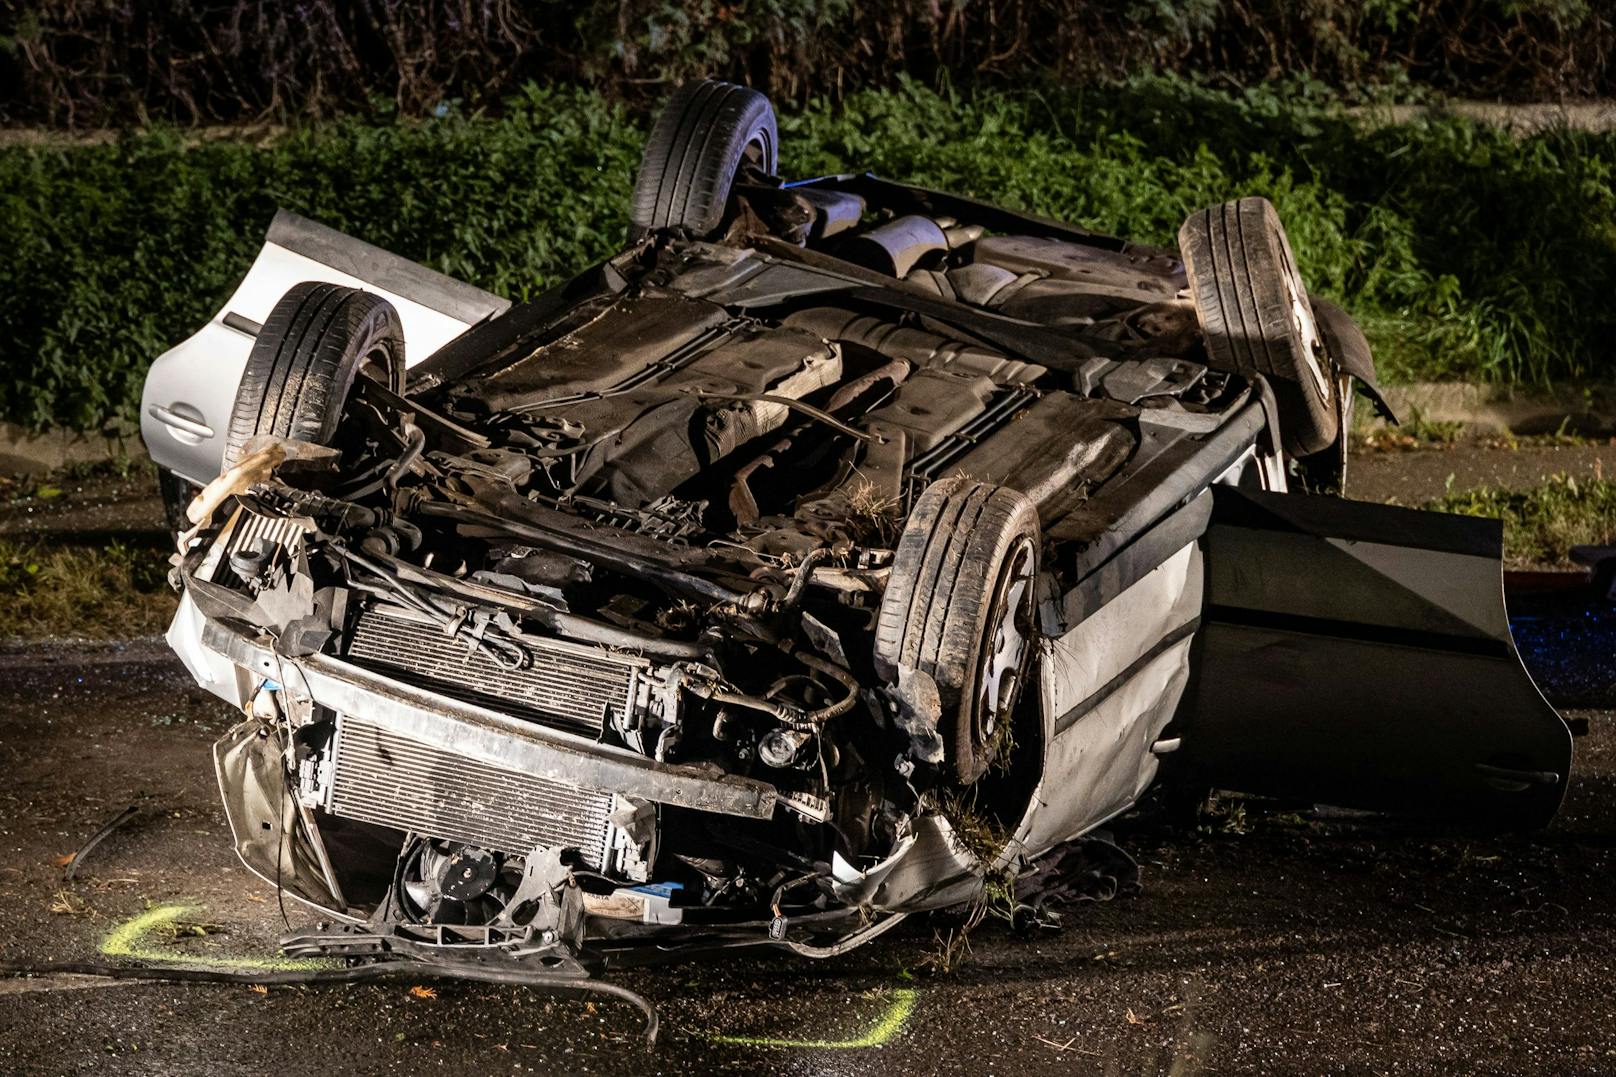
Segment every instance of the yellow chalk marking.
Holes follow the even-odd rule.
[[[845,1040],[800,1039],[741,1035],[710,1035],[706,1037],[713,1042],[733,1045],[809,1049],[865,1049],[883,1047],[903,1030],[917,1003],[918,991],[912,988],[900,988],[893,991],[892,1000],[886,1011],[863,1035]]]
[[[178,950],[144,944],[143,940],[154,929],[172,923],[189,914],[203,912],[202,906],[174,904],[155,906],[117,926],[101,941],[100,952],[105,956],[181,965],[271,971],[294,971],[335,967],[335,963],[325,959],[302,959],[277,957],[227,956],[201,956]]]

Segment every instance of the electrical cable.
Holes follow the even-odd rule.
[[[118,815],[98,830],[80,846],[67,865],[64,875],[64,880],[70,882],[74,880],[77,872],[83,861],[94,848],[115,830],[135,817],[140,809],[135,805],[129,805]]]

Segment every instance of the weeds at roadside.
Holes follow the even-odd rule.
[[[1616,541],[1616,484],[1599,474],[1581,479],[1562,473],[1539,485],[1522,489],[1481,487],[1448,495],[1420,506],[1430,510],[1503,519],[1505,559],[1509,567],[1562,567],[1568,563],[1571,546],[1582,545],[1606,545]]]
[[[1396,452],[1429,449],[1450,449],[1456,446],[1465,435],[1467,424],[1462,422],[1427,419],[1419,409],[1414,409],[1411,415],[1395,427],[1387,426],[1354,436],[1354,448],[1378,452]]]
[[[1244,800],[1228,795],[1213,795],[1202,808],[1195,829],[1206,835],[1244,836],[1252,831],[1252,822],[1248,818]]]
[[[172,616],[177,601],[167,585],[167,550],[116,539],[99,546],[54,543],[24,544],[0,536],[0,616],[4,620],[6,636],[25,638],[126,638],[159,633]]]

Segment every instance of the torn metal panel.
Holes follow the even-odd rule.
[[[1151,748],[1178,709],[1188,679],[1190,644],[1202,611],[1203,565],[1200,550],[1191,540],[1092,614],[1078,618],[1068,632],[1046,642],[1040,669],[1040,688],[1048,739],[1043,772],[1046,778],[1032,796],[1039,808],[1024,819],[1014,841],[1029,858],[1101,823],[1133,803],[1154,777],[1159,763]],[[1081,798],[1064,794],[1074,785],[1086,790]],[[1074,606],[1082,600],[1076,590],[1067,597]]]
[[[1502,602],[1498,523],[1384,506],[1226,489],[1216,491],[1217,508],[1206,541],[1208,572],[1204,624],[1195,657],[1197,688],[1174,732],[1183,742],[1172,764],[1187,779],[1233,789],[1342,805],[1524,827],[1547,824],[1564,796],[1572,752],[1569,730],[1531,682],[1512,644]]]

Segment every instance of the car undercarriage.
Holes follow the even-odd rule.
[[[1496,527],[1307,493],[1341,487],[1354,377],[1377,399],[1366,344],[1337,308],[1305,295],[1271,206],[1250,198],[1190,219],[1176,253],[861,174],[785,184],[775,176],[772,118],[744,125],[713,219],[654,219],[667,185],[652,138],[628,248],[533,301],[482,318],[417,362],[393,305],[377,292],[314,279],[294,285],[248,330],[252,340],[216,475],[196,473],[174,569],[184,599],[169,638],[199,681],[246,712],[214,752],[238,853],[250,869],[342,925],[288,938],[289,953],[510,960],[568,975],[706,950],[768,945],[825,957],[873,937],[907,914],[1002,894],[1137,799],[1165,767],[1182,782],[1536,826],[1551,816],[1564,788],[1570,740],[1515,658],[1500,602]],[[1241,264],[1272,270],[1237,296],[1223,260],[1246,228],[1270,241]],[[1464,665],[1467,685],[1445,704],[1418,696],[1443,661]],[[1406,743],[1338,749],[1342,731],[1400,726]],[[686,96],[669,108],[675,120],[737,100]]]

